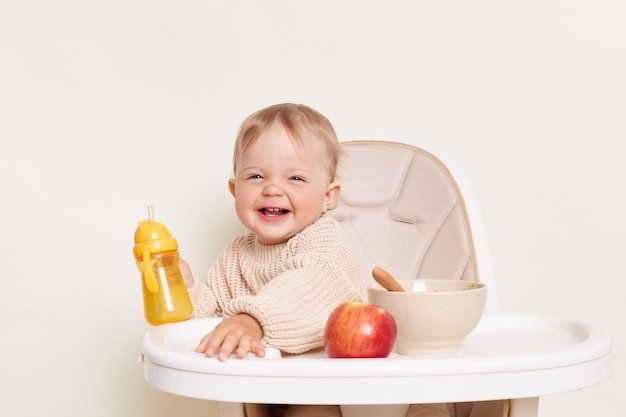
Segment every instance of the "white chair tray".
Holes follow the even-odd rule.
[[[281,355],[277,349],[268,349],[265,359],[249,355],[243,359],[232,358],[222,362],[194,351],[199,340],[219,322],[218,318],[193,320],[154,327],[143,338],[142,353],[146,379],[151,385],[168,392],[191,397],[230,402],[369,404],[390,404],[471,401],[507,398],[524,398],[574,390],[597,384],[609,377],[612,345],[610,334],[604,326],[578,319],[535,315],[499,315],[485,314],[477,327],[464,341],[458,353],[450,357],[427,358],[406,357],[395,353],[384,359],[329,359],[322,349],[298,355]]]

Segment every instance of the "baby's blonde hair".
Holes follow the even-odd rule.
[[[315,110],[302,104],[284,103],[270,106],[257,111],[246,118],[242,123],[235,143],[233,155],[233,170],[236,176],[237,168],[237,162],[240,156],[244,152],[271,126],[275,123],[280,123],[285,129],[292,140],[300,144],[307,145],[304,139],[310,136],[323,141],[327,150],[328,160],[329,177],[331,182],[335,180],[337,167],[341,153],[341,148],[333,126],[327,118]]]

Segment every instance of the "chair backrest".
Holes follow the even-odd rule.
[[[466,194],[472,190],[462,190],[458,180],[447,165],[441,159],[422,147],[402,142],[370,140],[342,141],[344,155],[338,170],[338,179],[342,187],[338,206],[326,213],[340,221],[361,262],[363,273],[372,283],[371,272],[374,266],[380,266],[399,279],[455,279],[486,282],[489,293],[486,312],[493,312],[499,309],[491,261],[479,213],[472,195],[472,211],[468,210]],[[477,230],[481,236],[476,240]]]

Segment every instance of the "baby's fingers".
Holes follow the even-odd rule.
[[[227,334],[222,343],[219,349],[218,358],[220,361],[224,361],[228,359],[231,354],[235,351],[239,344],[239,337],[231,332]]]
[[[196,349],[196,352],[206,354],[206,356],[211,357],[217,354],[217,358],[221,361],[227,360],[232,353],[237,349],[240,343],[239,337],[236,333],[228,332],[225,335],[221,332],[215,331],[208,334],[202,338]]]
[[[259,357],[264,357],[264,348],[261,343],[256,341],[248,335],[243,335],[239,341],[239,345],[236,351],[236,355],[238,358],[242,358],[246,356],[250,351]]]
[[[220,346],[221,342],[219,339],[217,339],[213,333],[209,333],[202,338],[195,350],[198,353],[203,353],[207,355],[205,356],[212,357],[216,353]]]
[[[261,358],[265,357],[265,348],[261,342],[259,341],[253,340],[251,346],[250,352],[254,353],[257,357]]]
[[[194,278],[191,270],[190,267],[187,262],[182,259],[179,259],[179,268],[186,288],[189,289],[193,287],[194,283]]]
[[[230,355],[235,353],[238,358],[244,358],[249,351],[260,357],[265,356],[265,349],[259,340],[262,335],[262,330],[256,319],[246,314],[241,314],[225,320],[220,323],[208,334],[202,338],[196,349],[196,352],[205,354],[210,357],[217,354],[217,358],[221,361],[227,360]]]

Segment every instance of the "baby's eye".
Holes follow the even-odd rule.
[[[304,181],[306,180],[302,177],[298,176],[295,176],[291,177],[291,180],[298,181]]]
[[[262,177],[261,175],[257,174],[251,174],[247,176],[246,179],[261,179]]]

